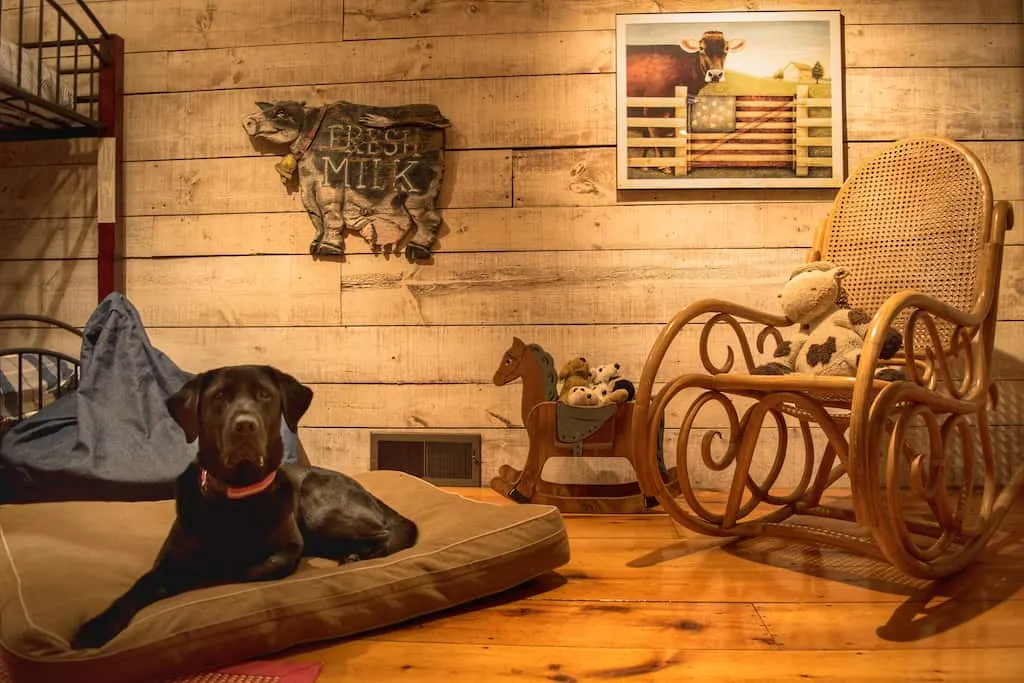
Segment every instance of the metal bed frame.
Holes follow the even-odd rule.
[[[77,387],[81,371],[80,359],[60,351],[32,346],[17,346],[8,348],[0,348],[0,361],[6,358],[17,358],[17,377],[11,384],[15,387],[16,407],[11,414],[0,414],[0,437],[16,424],[27,417],[28,408],[40,409],[45,406],[47,394],[52,394],[54,399],[60,398],[66,392],[72,391]],[[0,315],[0,326],[30,324],[34,331],[51,328],[62,330],[81,339],[83,335],[82,331],[68,324],[50,317],[38,315]],[[54,387],[48,388],[43,380],[41,368],[44,364],[44,359],[51,359],[57,367],[57,375]],[[62,382],[60,368],[69,366],[74,369],[74,381],[67,386]],[[34,381],[27,380],[24,370],[27,364],[31,364],[33,359],[38,370]],[[25,401],[29,398],[35,398],[35,403],[28,407]],[[39,328],[39,323],[49,327]]]
[[[62,6],[55,0],[37,0],[29,7],[24,0],[1,0],[0,34],[14,44],[17,54],[13,83],[0,79],[0,142],[76,138],[99,138],[97,159],[98,171],[98,300],[124,288],[123,261],[124,233],[122,179],[123,153],[123,69],[124,43],[121,37],[106,30],[84,0],[74,0]],[[44,62],[56,73],[52,99],[43,96]],[[73,100],[70,106],[60,103],[61,83],[68,83]],[[26,54],[35,57],[35,74],[27,72]],[[23,87],[26,75],[34,81],[34,91]],[[72,13],[83,15],[77,22]]]

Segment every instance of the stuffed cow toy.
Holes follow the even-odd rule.
[[[847,271],[824,260],[805,264],[795,270],[778,296],[786,317],[799,325],[799,331],[776,348],[773,361],[755,368],[752,374],[775,375],[794,373],[833,376],[854,376],[871,317],[863,311],[849,307],[841,282]],[[889,328],[880,355],[882,359],[892,358],[902,345],[902,336],[897,330]],[[875,373],[877,378],[889,380],[900,379],[904,374],[896,368],[884,368]]]

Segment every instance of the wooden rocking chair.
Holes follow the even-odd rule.
[[[855,377],[749,374],[755,364],[745,327],[759,345],[793,323],[784,317],[720,300],[702,300],[684,309],[664,328],[649,354],[637,391],[633,433],[641,485],[654,494],[673,519],[693,531],[718,536],[772,536],[825,543],[885,560],[913,577],[935,578],[956,573],[968,565],[995,532],[1024,482],[1024,463],[1010,470],[994,451],[987,414],[997,399],[991,372],[1004,235],[1013,225],[1012,209],[1007,202],[993,202],[990,180],[972,152],[950,140],[923,137],[900,140],[864,163],[843,185],[825,222],[816,233],[807,261],[826,260],[846,268],[850,275],[842,281],[851,305],[873,314]],[[698,414],[709,402],[724,408],[731,426],[724,455],[712,457],[713,429],[700,443],[700,456],[709,470],[733,470],[724,510],[713,511],[696,499],[688,467],[688,442]],[[656,474],[657,429],[670,403],[686,389],[702,392],[686,409],[676,451],[681,494],[675,496]],[[699,318],[703,321],[699,353],[706,372],[659,380],[656,376],[669,348],[683,327]],[[798,422],[803,448],[797,459],[798,483],[784,491],[775,486],[789,450],[785,418]],[[775,460],[764,470],[751,470],[755,451],[767,418],[779,427]],[[889,325],[903,332],[904,347],[897,357],[884,362],[878,357]],[[746,367],[735,372],[733,348],[709,347],[712,328],[734,336]],[[826,492],[846,475],[853,509],[824,503]],[[887,382],[875,378],[876,369],[890,365],[902,368],[905,379]],[[815,448],[813,425],[824,433],[825,446]],[[726,358],[719,367],[711,357]]]

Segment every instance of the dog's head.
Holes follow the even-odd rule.
[[[231,486],[247,486],[258,482],[280,466],[284,451],[280,431],[281,416],[293,432],[297,431],[298,422],[309,406],[314,392],[290,375],[270,366],[242,365],[219,368],[200,373],[187,382],[165,402],[169,412],[184,431],[188,442],[198,439],[198,459],[201,466],[217,479]]]

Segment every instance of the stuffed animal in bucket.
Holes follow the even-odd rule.
[[[601,405],[612,404],[621,404],[631,400],[630,393],[626,388],[615,388],[610,384],[597,387],[591,389],[597,396]],[[628,382],[628,380],[620,380],[618,381]]]
[[[621,364],[617,363],[609,363],[590,368],[590,377],[591,385],[595,387],[612,384],[614,380],[620,376]]]
[[[565,402],[572,406],[581,407],[596,407],[602,404],[600,399],[596,391],[586,386],[579,385],[573,387],[569,393]]]
[[[830,376],[854,376],[871,317],[863,311],[850,308],[841,283],[848,273],[845,269],[826,261],[818,261],[805,264],[794,271],[778,296],[786,317],[799,325],[799,331],[776,348],[773,361],[755,368],[752,374],[775,375],[795,373]],[[882,359],[892,358],[902,345],[902,336],[899,331],[889,327],[880,355]],[[894,368],[881,368],[875,375],[881,379],[891,380],[903,378],[903,372]]]
[[[591,386],[597,392],[603,403],[621,403],[632,400],[635,395],[635,388],[630,381],[620,376],[621,364],[616,362],[604,364],[590,369]]]
[[[590,367],[585,357],[578,356],[572,358],[563,365],[558,374],[558,379],[562,381],[558,399],[563,402],[567,402],[572,389],[577,386],[590,387]]]

